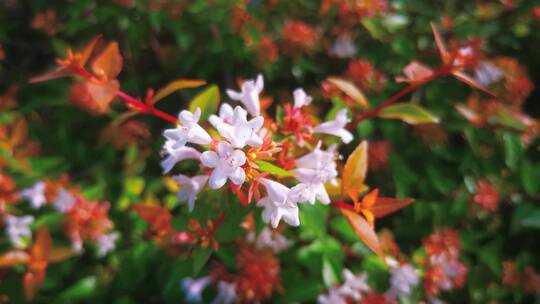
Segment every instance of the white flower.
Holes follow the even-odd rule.
[[[43,182],[37,182],[37,183],[32,186],[32,187],[25,189],[21,191],[21,195],[24,199],[25,198],[31,202],[31,205],[33,209],[38,209],[43,206],[46,202],[45,191],[45,183]]]
[[[332,46],[330,50],[330,54],[335,56],[339,58],[350,58],[354,57],[357,51],[357,49],[349,35],[340,35],[336,40]]]
[[[71,209],[75,202],[75,199],[71,193],[64,189],[60,189],[57,193],[57,197],[53,203],[53,207],[59,211],[63,213],[67,212]]]
[[[495,65],[487,61],[480,62],[475,70],[475,81],[484,86],[488,86],[497,81],[501,79],[504,75],[501,69],[500,69]]]
[[[223,186],[229,178],[235,185],[241,185],[245,179],[245,172],[241,167],[246,161],[246,157],[244,152],[240,150],[236,150],[228,143],[224,141],[220,141],[217,146],[217,153],[213,151],[205,151],[200,158],[203,165],[210,168],[214,168],[211,174],[209,181],[210,188],[217,189]]]
[[[313,98],[311,96],[307,95],[305,91],[301,88],[297,88],[293,93],[294,99],[294,108],[300,108],[304,106],[308,105],[312,102]]]
[[[181,282],[182,289],[184,290],[186,302],[202,303],[202,292],[207,286],[210,282],[210,278],[207,276],[199,279],[194,280],[193,278],[187,277],[189,278],[184,278]]]
[[[340,294],[351,298],[356,301],[360,301],[362,298],[362,293],[369,292],[369,287],[367,283],[367,274],[361,273],[358,275],[354,275],[349,269],[343,269],[343,277],[345,278],[345,282],[343,284],[339,289]]]
[[[238,92],[230,89],[226,90],[227,95],[232,99],[239,101],[243,104],[246,109],[252,116],[256,116],[260,115],[260,106],[259,95],[262,91],[264,87],[263,78],[260,73],[257,77],[256,81],[252,80],[248,80],[242,83],[241,92]]]
[[[165,159],[161,161],[161,166],[163,169],[163,173],[165,174],[172,170],[175,164],[183,160],[188,159],[199,159],[201,154],[199,151],[191,147],[186,146],[182,146],[175,149],[173,148],[175,141],[167,140],[164,145],[163,154],[168,155]]]
[[[273,228],[277,228],[281,219],[290,225],[295,226],[299,226],[300,222],[299,223],[298,207],[295,203],[289,202],[288,197],[289,189],[285,186],[277,182],[264,178],[259,181],[265,186],[268,195],[257,202],[257,206],[262,206],[264,209],[262,215],[264,223],[271,223]]]
[[[391,300],[395,300],[397,297],[410,294],[414,286],[418,285],[419,281],[418,275],[413,267],[409,264],[405,264],[399,265],[396,263],[398,265],[391,266],[390,272],[391,276],[390,281],[391,285],[390,289],[386,292],[386,297]]]
[[[314,205],[316,199],[325,204],[331,203],[325,187],[325,183],[335,180],[337,176],[337,172],[335,160],[337,156],[335,151],[338,146],[332,145],[326,151],[320,150],[321,142],[319,142],[313,151],[296,160],[297,167],[294,171],[296,177],[301,183],[293,187],[290,192],[289,197],[292,202],[309,202]]]
[[[256,241],[255,242],[256,249],[271,248],[274,253],[279,253],[285,249],[289,246],[289,242],[286,237],[276,231],[274,231],[267,227],[264,227],[260,232]]]
[[[180,174],[172,177],[180,186],[180,190],[177,195],[179,201],[188,201],[188,206],[190,213],[194,208],[194,206],[197,194],[202,190],[208,179],[208,175],[204,175],[196,176],[191,178],[187,176]]]
[[[181,125],[180,125],[173,129],[168,129],[164,131],[164,135],[168,140],[172,141],[171,148],[176,149],[186,145],[187,142],[198,144],[210,144],[212,140],[209,134],[198,124],[201,114],[201,109],[197,108],[194,113],[192,113],[186,110],[181,111],[178,117]]]
[[[236,297],[236,284],[223,281],[219,281],[217,285],[218,285],[218,292],[216,296],[212,302],[212,304],[229,304],[233,303]]]
[[[116,247],[115,243],[119,237],[119,233],[117,232],[113,232],[111,233],[105,234],[100,237],[97,241],[98,249],[98,255],[99,257],[103,257],[108,253],[114,250]]]
[[[11,244],[16,248],[21,249],[26,247],[30,243],[31,235],[32,235],[29,225],[34,221],[34,217],[29,215],[18,217],[11,215],[7,215],[3,218],[6,224],[6,233]]]
[[[301,203],[305,202],[309,202],[311,204],[315,204],[317,197],[321,203],[326,204],[330,204],[330,199],[323,182],[322,184],[320,181],[319,183],[300,183],[291,188],[289,195],[289,199],[293,202]]]
[[[235,148],[243,148],[246,144],[254,147],[262,145],[263,140],[257,133],[261,128],[264,122],[264,118],[262,116],[258,116],[248,121],[247,120],[247,112],[242,107],[238,106],[234,109],[232,124],[225,123],[225,122],[217,124],[216,128],[222,136],[228,140]]]
[[[234,111],[232,106],[231,105],[227,103],[223,103],[220,108],[219,111],[219,116],[213,114],[211,115],[210,116],[208,120],[213,127],[217,129],[217,125],[224,123],[229,124],[233,124],[233,115]]]
[[[320,304],[347,304],[347,302],[345,298],[340,294],[338,289],[334,287],[329,290],[327,294],[323,294],[318,296],[317,302]]]
[[[345,144],[350,143],[353,139],[353,135],[348,131],[345,128],[349,120],[347,117],[347,110],[342,108],[337,114],[335,119],[330,121],[324,122],[313,128],[313,132],[318,133],[323,133],[332,135],[340,137]]]

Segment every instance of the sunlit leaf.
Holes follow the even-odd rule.
[[[369,108],[369,102],[359,88],[358,88],[351,82],[341,78],[334,77],[330,77],[326,79],[338,88],[344,93],[365,108]]]
[[[108,111],[110,105],[116,96],[119,88],[119,82],[116,80],[111,80],[104,84],[95,83],[90,81],[79,82],[73,85],[70,94],[70,101],[81,108],[93,114],[102,114]]]
[[[341,213],[343,214],[355,231],[358,236],[366,246],[376,254],[383,259],[384,257],[378,238],[373,228],[369,224],[364,217],[352,211],[342,208],[340,208]]]
[[[201,92],[194,97],[191,101],[189,105],[189,111],[194,112],[198,107],[202,111],[200,120],[206,120],[209,116],[217,111],[218,105],[220,101],[220,92],[218,86],[212,85]]]
[[[294,176],[292,172],[279,167],[269,162],[261,160],[256,160],[255,163],[259,166],[259,170],[263,172],[266,172],[279,177]]]
[[[8,267],[19,264],[24,264],[28,262],[30,257],[28,253],[26,251],[14,249],[5,253],[0,256],[0,267]]]
[[[417,124],[432,123],[438,123],[439,119],[434,115],[422,107],[416,104],[410,103],[397,103],[384,108],[379,112],[378,116],[389,119],[399,119],[407,123],[415,125]]]
[[[379,197],[374,205],[368,208],[374,215],[377,218],[383,217],[405,207],[413,203],[415,199],[409,198],[387,198]]]
[[[481,90],[493,96],[496,96],[496,94],[482,85],[480,84],[470,76],[463,72],[454,72],[451,74],[459,80],[473,87]]]
[[[367,173],[368,165],[368,141],[362,141],[355,149],[351,154],[347,160],[344,167],[342,177],[342,190],[344,194],[350,194],[352,190],[355,196],[359,193],[360,189],[365,189],[364,182]],[[355,200],[356,196],[351,198]]]
[[[182,79],[178,79],[171,82],[162,88],[158,90],[151,100],[155,103],[169,95],[175,91],[187,88],[195,88],[206,84],[206,81],[202,80]]]
[[[123,58],[120,53],[117,41],[111,41],[107,46],[93,62],[92,65],[92,70],[96,76],[100,79],[109,80],[115,79],[122,69],[123,63]]]

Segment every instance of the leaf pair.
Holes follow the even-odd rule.
[[[341,212],[345,217],[361,240],[374,252],[383,259],[383,254],[376,234],[374,228],[375,219],[388,215],[412,203],[414,199],[408,198],[403,199],[393,198],[384,198],[378,197],[378,188],[372,191],[363,197],[360,202],[358,199],[359,194],[367,190],[368,186],[364,183],[368,167],[368,143],[364,140],[356,148],[346,161],[342,176],[342,195],[347,196],[353,201],[353,205],[342,203],[337,204]]]
[[[42,226],[38,231],[36,235],[35,240],[32,246],[26,250],[14,249],[7,252],[0,256],[0,267],[10,267],[16,265],[22,264],[26,265],[26,271],[23,277],[24,296],[27,301],[32,300],[42,284],[45,278],[47,265],[51,262],[57,262],[62,261],[76,254],[70,247],[53,247],[50,235],[46,228]]]

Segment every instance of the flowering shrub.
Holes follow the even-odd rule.
[[[524,46],[539,42],[533,31],[539,27],[538,8],[524,1],[449,3],[442,8],[428,1],[401,2],[381,0],[343,1],[113,1],[109,3],[87,0],[63,5],[37,2],[27,8],[11,0],[2,5],[9,14],[0,13],[0,75],[0,130],[0,302],[239,303],[278,302],[360,303],[537,302],[540,283],[534,231],[540,227],[540,178],[538,146],[540,130],[533,73],[537,54],[522,62]]]

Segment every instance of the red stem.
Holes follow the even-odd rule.
[[[413,91],[417,88],[422,86],[431,81],[445,75],[450,74],[452,67],[451,65],[444,65],[423,79],[417,82],[413,83],[399,91],[395,94],[374,108],[357,116],[349,125],[349,128],[353,128],[357,126],[361,121],[371,118],[377,115],[381,110],[400,99],[402,97]]]

